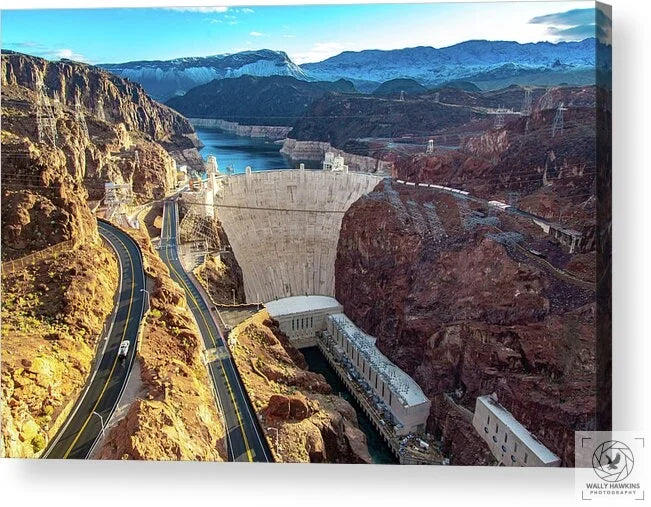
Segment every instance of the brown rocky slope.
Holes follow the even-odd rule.
[[[331,393],[330,387],[321,375],[308,371],[302,354],[290,344],[266,311],[262,310],[233,329],[230,336],[237,342],[232,349],[235,362],[259,418],[277,462],[371,463],[364,433],[358,428],[356,413],[352,406],[342,398]]]
[[[609,144],[597,140],[605,139],[604,122],[597,122],[597,90],[594,86],[557,89],[550,93],[552,104],[565,103],[564,130],[554,133],[552,127],[556,114],[556,107],[540,110],[535,102],[531,117],[508,116],[505,127],[495,129],[488,125],[481,134],[466,135],[456,150],[436,149],[434,154],[423,153],[397,158],[395,162],[396,177],[412,181],[441,184],[470,191],[475,196],[509,202],[511,197],[519,198],[518,207],[553,221],[560,221],[593,237],[596,219],[596,173],[604,170],[603,163]]]
[[[145,269],[150,281],[151,309],[146,318],[137,357],[140,365],[141,396],[135,396],[123,418],[119,420],[100,443],[95,458],[107,459],[225,461],[224,439],[225,429],[216,407],[211,385],[202,355],[203,341],[186,305],[184,293],[169,277],[169,271],[153,248],[146,234],[140,231],[128,231],[142,247]]]
[[[88,244],[75,250],[62,252],[51,258],[38,262],[27,268],[2,277],[2,367],[0,408],[2,421],[2,431],[0,441],[0,456],[13,457],[38,457],[65,420],[85,384],[95,358],[98,336],[107,317],[112,312],[117,284],[117,261],[107,249],[98,244]]]
[[[103,186],[106,181],[133,183],[134,193],[143,198],[158,197],[175,186],[175,172],[172,160],[198,168],[202,167],[202,161],[196,149],[198,143],[193,128],[187,120],[167,107],[150,99],[139,86],[95,67],[71,61],[50,62],[46,60],[17,53],[2,54],[3,187],[16,187],[27,184],[44,185],[39,171],[26,170],[25,152],[33,151],[32,145],[38,143],[37,112],[46,112],[56,126],[56,148],[49,142],[42,146],[56,154],[57,161],[73,179],[83,181],[94,200],[103,196]],[[49,106],[39,108],[38,81],[43,83],[43,93]],[[87,127],[85,131],[82,127],[81,116]]]
[[[385,180],[369,195],[357,201],[344,215],[336,260],[336,296],[349,316],[363,329],[378,338],[378,347],[416,380],[433,403],[428,425],[430,431],[443,436],[444,449],[453,464],[484,464],[491,461],[488,451],[470,424],[464,423],[454,402],[473,411],[476,396],[496,393],[501,404],[561,458],[565,466],[573,465],[574,431],[595,427],[596,382],[594,292],[574,285],[526,257],[513,245],[504,243],[505,236],[498,231],[521,233],[520,245],[532,246],[547,242],[534,227],[505,213],[473,224],[468,217],[469,203],[430,189],[396,186]],[[558,245],[547,244],[549,258],[562,258]]]

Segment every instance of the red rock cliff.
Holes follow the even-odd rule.
[[[595,375],[594,292],[571,284],[554,270],[548,272],[514,246],[503,245],[504,232],[517,232],[522,245],[536,245],[544,240],[534,228],[505,214],[471,222],[469,215],[476,206],[431,189],[395,186],[385,179],[374,192],[356,202],[344,215],[336,260],[336,296],[349,316],[367,332],[377,337],[379,349],[415,378],[433,402],[428,429],[443,436],[444,448],[454,464],[484,464],[492,461],[487,449],[459,408],[445,398],[443,393],[452,393],[451,400],[473,411],[476,397],[495,392],[503,405],[570,467],[573,462],[573,431],[593,428],[596,392]],[[551,258],[560,254],[557,246],[549,245]]]

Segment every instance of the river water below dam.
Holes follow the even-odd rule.
[[[369,450],[372,460],[374,464],[397,464],[398,461],[382,437],[348,391],[345,385],[330,366],[318,347],[310,347],[299,350],[304,356],[310,371],[322,374],[331,387],[334,394],[338,394],[351,404],[355,410],[357,415],[359,428],[363,431],[366,436]]]
[[[253,171],[264,170],[295,168],[302,162],[309,169],[319,169],[319,163],[314,161],[299,161],[293,160],[281,154],[280,150],[283,144],[270,140],[240,136],[218,129],[196,127],[195,130],[198,137],[205,146],[199,151],[204,159],[209,155],[214,155],[217,159],[221,173],[226,171],[227,166],[232,166],[235,173],[244,173],[246,166],[251,166]]]

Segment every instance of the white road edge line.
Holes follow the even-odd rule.
[[[137,342],[140,332],[140,327],[142,324],[142,320],[144,313],[144,303],[145,301],[143,293],[141,293],[142,302],[141,307],[138,330],[136,334],[132,348],[132,352],[126,375],[116,401],[106,419],[107,423],[110,420],[120,401],[129,379],[137,348]],[[94,440],[92,445],[85,457],[86,460],[92,453],[95,447],[99,441],[100,433],[98,433]],[[136,246],[141,266],[144,266],[144,261],[140,247],[134,240],[132,240]],[[143,288],[146,288],[146,278],[143,267],[141,271],[143,280]],[[125,245],[118,236],[118,240],[124,245],[126,250],[128,251],[126,244]],[[124,326],[128,326],[128,322],[126,322]],[[101,429],[105,429],[103,425]]]
[[[91,377],[88,381],[84,390],[79,397],[74,409],[68,416],[64,424],[57,433],[54,440],[49,443],[46,451],[40,458],[47,458],[55,446],[61,438],[77,412],[93,381],[99,369],[101,362],[101,358],[97,362],[96,367]],[[102,350],[101,357],[105,355],[108,344],[108,337],[110,337],[112,333],[119,305],[119,302],[114,308],[110,326],[106,336],[104,346]],[[123,279],[122,272],[123,268],[122,261],[119,254],[113,244],[105,236],[105,238],[115,253],[120,267],[120,277],[118,290],[118,294],[121,294],[122,290]],[[99,224],[102,222],[98,222],[98,230],[99,228]]]

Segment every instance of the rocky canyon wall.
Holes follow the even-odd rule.
[[[236,122],[232,122],[224,120],[211,118],[188,118],[194,127],[214,128],[233,133],[240,136],[255,138],[264,138],[276,140],[285,139],[292,127],[280,126],[250,125],[241,125]]]
[[[355,171],[373,173],[380,175],[391,175],[394,163],[388,161],[380,160],[367,156],[348,153],[332,146],[330,143],[319,141],[300,141],[290,138],[286,138],[281,149],[281,153],[295,160],[311,160],[322,161],[326,152],[332,152],[343,157],[350,170]]]
[[[492,459],[480,437],[453,404],[473,410],[477,395],[496,393],[500,403],[570,467],[573,463],[574,430],[594,429],[596,396],[595,351],[595,291],[576,286],[526,257],[506,238],[520,238],[521,245],[537,247],[544,239],[536,227],[506,214],[481,219],[475,204],[432,189],[393,185],[385,179],[376,189],[353,204],[343,218],[335,266],[336,296],[349,316],[368,333],[377,337],[380,350],[411,375],[433,402],[427,429],[443,437],[444,449],[454,464],[488,464]],[[563,258],[559,246],[548,251],[551,259]],[[577,261],[581,255],[564,257],[565,267]]]

